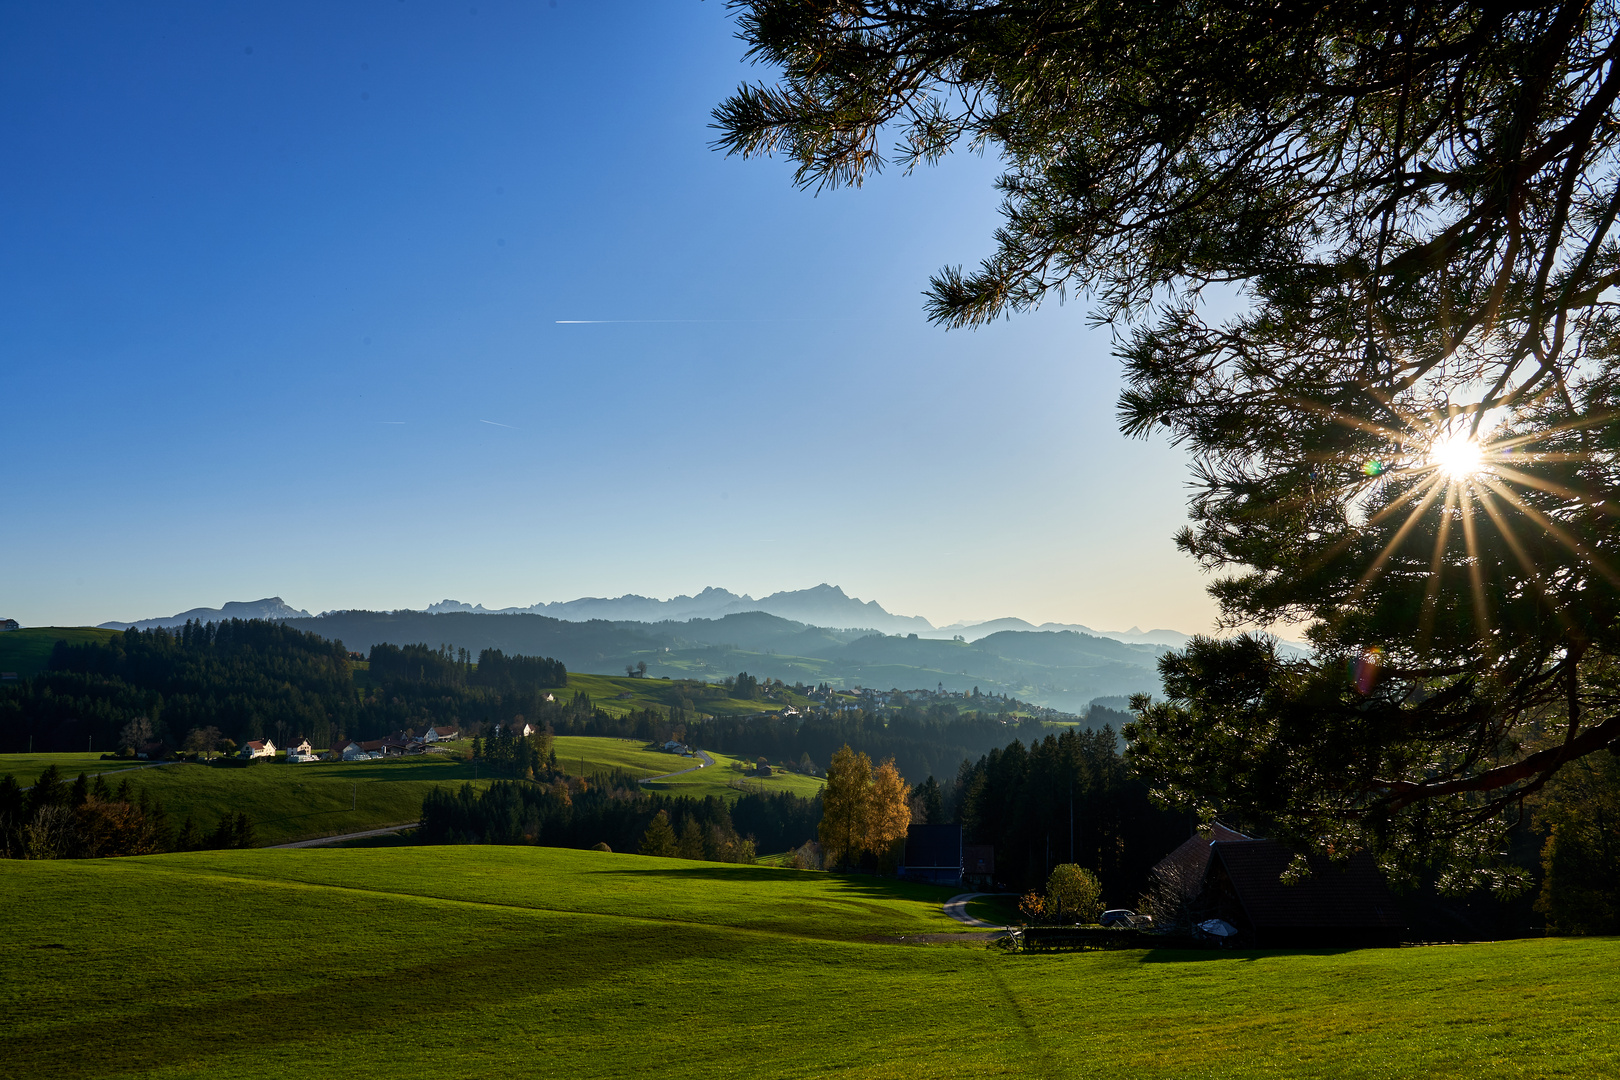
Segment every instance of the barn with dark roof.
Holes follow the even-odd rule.
[[[959,885],[962,881],[964,868],[962,827],[958,825],[936,825],[914,824],[909,826],[899,873],[902,878],[941,884]]]
[[[1248,837],[1220,825],[1207,835],[1196,835],[1159,863],[1154,872],[1183,893],[1189,907],[1204,917],[1220,918],[1238,929],[1237,944],[1258,948],[1278,948],[1399,945],[1405,927],[1403,914],[1371,856],[1363,852],[1338,861],[1315,855],[1307,857],[1309,872],[1290,882],[1284,877],[1297,853],[1277,842]]]

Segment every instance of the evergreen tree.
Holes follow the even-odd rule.
[[[71,795],[69,787],[61,778],[59,768],[52,762],[35,781],[29,793],[26,815],[30,819],[36,816],[41,809],[48,806],[63,806],[69,803]]]
[[[688,814],[682,825],[677,853],[680,858],[691,860],[701,860],[705,858],[705,852],[702,826],[694,815]]]
[[[188,813],[173,843],[174,850],[183,852],[197,850],[202,847],[203,839],[192,817]]]
[[[665,857],[674,857],[677,853],[676,838],[665,810],[660,809],[649,824],[641,840],[638,852],[643,855]]]

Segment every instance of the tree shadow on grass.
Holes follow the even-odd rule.
[[[1151,948],[1138,959],[1142,963],[1191,963],[1211,961],[1239,961],[1250,962],[1262,959],[1289,956],[1306,956],[1329,957],[1359,951],[1352,947],[1326,947],[1267,950],[1245,950],[1214,948]]]
[[[942,903],[955,893],[950,888],[856,875],[812,874],[792,869],[736,864],[715,864],[711,866],[673,867],[650,867],[646,869],[600,869],[591,873],[637,878],[658,877],[676,880],[740,882],[745,881],[763,881],[776,882],[802,880],[807,883],[824,882],[840,886],[839,891],[897,899],[911,899]]]

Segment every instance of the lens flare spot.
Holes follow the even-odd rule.
[[[1368,695],[1376,684],[1379,672],[1383,662],[1383,654],[1381,648],[1375,646],[1365,650],[1352,663],[1351,677],[1357,692],[1363,696]]]
[[[1380,476],[1387,471],[1388,466],[1382,461],[1378,459],[1368,459],[1362,467],[1361,471],[1368,477],[1375,478]]]

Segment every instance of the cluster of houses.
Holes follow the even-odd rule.
[[[289,763],[304,763],[324,760],[359,761],[424,752],[433,743],[460,738],[460,730],[454,726],[427,727],[420,733],[404,731],[380,739],[364,741],[345,739],[334,741],[326,753],[318,753],[307,740],[302,739],[296,744],[285,748],[285,760]],[[271,739],[248,741],[238,752],[238,756],[246,759],[273,758],[281,751]]]

